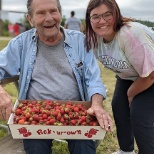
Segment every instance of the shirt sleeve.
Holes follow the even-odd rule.
[[[85,55],[85,67],[84,71],[86,90],[87,88],[87,93],[89,98],[88,99],[90,100],[92,96],[93,95],[97,93],[102,95],[105,100],[106,96],[106,89],[104,85],[103,84],[100,73],[100,69],[98,65],[98,63],[92,50],[90,51],[86,54]]]
[[[0,53],[0,80],[4,78],[5,78],[17,75],[19,71],[20,63],[19,56],[20,58],[20,47],[19,43],[20,44],[17,39],[12,39],[14,40],[11,40],[8,44]]]
[[[150,28],[149,30],[145,27],[140,25],[136,26],[133,25],[129,28],[124,30],[124,34],[123,32],[121,41],[123,45],[123,51],[124,51],[127,58],[130,63],[134,68],[141,78],[142,77],[147,77],[150,73],[154,71],[154,42],[149,34]]]

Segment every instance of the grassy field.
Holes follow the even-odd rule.
[[[110,114],[112,118],[111,103],[112,97],[114,89],[115,81],[115,74],[113,73],[109,70],[105,68],[99,63],[99,64],[101,71],[101,75],[102,79],[108,90],[107,94],[107,98],[103,103],[106,110],[110,113]],[[116,135],[116,130],[114,126],[114,131],[111,133],[107,133],[105,137],[101,142],[97,149],[97,154],[110,154],[118,149],[118,145]],[[69,154],[67,147],[67,144],[63,143],[57,143],[55,140],[53,148],[53,154]],[[6,85],[5,88],[12,97],[14,102],[15,98],[16,100],[17,95],[17,91],[14,85],[12,84],[8,84],[10,85]],[[9,41],[4,40],[0,40],[0,50],[5,47],[8,42]],[[4,130],[0,130],[0,137],[6,135],[6,131],[5,133]]]

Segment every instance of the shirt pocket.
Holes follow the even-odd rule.
[[[82,80],[83,76],[83,71],[84,65],[82,61],[80,61],[80,62],[76,64],[76,69],[79,74]]]

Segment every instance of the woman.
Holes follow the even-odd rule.
[[[138,23],[134,22],[133,19],[127,18],[122,16],[118,5],[115,0],[90,0],[87,8],[86,15],[86,26],[85,30],[86,38],[86,43],[88,50],[94,48],[97,57],[103,65],[115,72],[117,78],[114,95],[112,101],[112,108],[115,122],[117,130],[117,136],[120,148],[121,149],[113,154],[134,154],[134,136],[139,150],[139,154],[154,154],[154,83],[154,32],[147,27]]]

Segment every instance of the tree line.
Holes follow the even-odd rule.
[[[152,28],[153,31],[154,29],[154,22],[147,21],[137,20],[135,21],[138,22],[142,24]]]
[[[3,21],[2,19],[1,24],[2,24],[1,27],[1,31],[2,29],[1,34],[3,36],[9,36],[8,28],[9,22],[10,24],[9,20],[5,20]],[[30,29],[31,27],[29,23],[26,18],[25,16],[23,19],[20,19],[19,23],[23,25],[24,26],[26,30]],[[138,22],[149,27],[151,27],[152,30],[154,30],[154,22],[149,21],[137,20],[135,21]],[[64,26],[64,25],[66,18],[64,15],[62,19],[61,25]],[[85,21],[84,19],[81,19],[83,27],[84,27]]]

